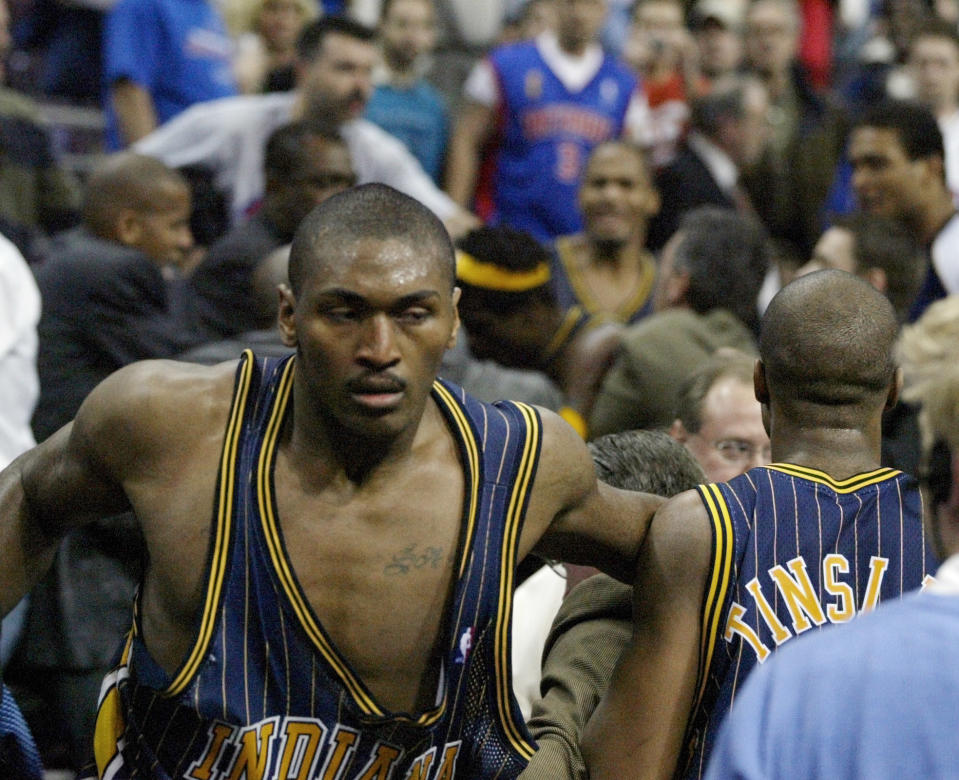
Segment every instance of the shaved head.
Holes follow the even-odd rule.
[[[801,403],[807,412],[811,405],[834,411],[863,405],[870,406],[885,398],[895,378],[893,348],[897,334],[897,318],[889,301],[865,281],[843,271],[825,270],[800,277],[785,287],[773,298],[762,320],[760,340],[760,355],[764,365],[771,396],[782,404]]]
[[[130,209],[141,214],[165,210],[170,207],[171,199],[184,192],[189,192],[189,186],[182,175],[155,158],[130,152],[122,152],[110,156],[92,172],[86,184],[83,208],[84,223],[91,233],[102,238],[115,239],[116,219],[121,209]]]
[[[448,274],[451,290],[455,282],[455,257],[452,242],[442,222],[428,209],[416,200],[382,184],[366,184],[335,195],[318,206],[303,220],[293,240],[289,264],[289,278],[293,295],[297,296],[311,277],[327,263],[348,257],[347,247],[363,240],[398,240],[435,256],[437,263],[442,264],[444,273]]]

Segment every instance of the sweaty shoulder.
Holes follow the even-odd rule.
[[[150,360],[132,364],[113,373],[92,391],[78,411],[73,430],[96,450],[108,470],[121,479],[139,468],[147,468],[167,458],[175,459],[190,447],[190,441],[211,431],[223,431],[231,403],[236,361],[207,367],[173,360]]]

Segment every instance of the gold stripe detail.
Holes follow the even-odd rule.
[[[231,535],[237,455],[237,449],[255,361],[252,351],[245,350],[240,359],[240,373],[237,383],[221,456],[217,518],[217,524],[213,545],[213,554],[209,572],[205,600],[197,639],[190,654],[169,686],[161,695],[170,697],[181,693],[196,673],[206,654],[216,623],[216,618],[224,580]]]
[[[698,486],[713,524],[715,545],[709,586],[704,600],[701,631],[700,664],[693,713],[697,707],[705,691],[712,658],[718,637],[723,606],[729,586],[731,574],[733,529],[728,509],[717,485],[712,484]]]
[[[99,703],[95,722],[94,743],[94,755],[99,777],[102,776],[108,766],[118,753],[118,743],[125,730],[125,721],[118,688],[120,670],[128,664],[134,634],[132,630],[128,635],[118,665],[111,673],[114,677],[112,685],[102,696]]]
[[[641,275],[634,294],[618,305],[614,312],[603,310],[590,287],[582,269],[575,261],[575,245],[571,237],[560,237],[555,243],[557,254],[576,297],[586,311],[592,315],[606,315],[621,323],[626,323],[646,304],[655,282],[656,264],[648,252],[643,252],[641,258]]]
[[[513,581],[516,551],[526,497],[530,488],[537,460],[541,430],[538,417],[531,407],[517,402],[517,408],[526,420],[527,430],[524,446],[505,521],[501,563],[500,589],[496,628],[495,665],[497,680],[497,704],[501,721],[506,735],[515,750],[529,760],[535,750],[522,735],[521,730],[513,720],[510,707],[506,705],[510,701],[511,689],[509,677],[506,672],[509,660],[508,647]]]
[[[549,264],[544,261],[529,271],[515,271],[487,262],[482,261],[458,249],[456,255],[456,276],[458,280],[475,287],[504,292],[524,292],[547,284],[551,278]]]
[[[434,397],[444,405],[454,419],[466,452],[467,466],[469,473],[469,506],[466,530],[457,579],[461,578],[467,565],[472,547],[472,538],[475,531],[475,516],[477,511],[480,477],[479,447],[466,416],[458,402],[448,389],[438,381],[433,384]]]
[[[544,357],[550,360],[554,358],[556,354],[565,344],[573,332],[586,316],[585,310],[581,306],[575,305],[567,309],[560,325],[551,338],[544,351]]]
[[[839,493],[852,493],[864,487],[891,479],[899,475],[901,471],[896,470],[885,467],[853,476],[843,480],[836,480],[821,470],[785,463],[770,464],[767,468],[782,473],[820,483]]]

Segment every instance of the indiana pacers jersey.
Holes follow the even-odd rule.
[[[639,280],[632,294],[613,311],[603,309],[593,293],[576,260],[575,236],[562,236],[554,242],[553,261],[551,267],[551,286],[560,308],[566,310],[578,304],[591,316],[618,323],[632,324],[651,313],[653,303],[652,296],[656,275],[656,262],[650,254],[644,254]]]
[[[289,561],[276,511],[272,477],[278,437],[290,398],[296,358],[258,360],[246,352],[240,362],[220,469],[204,603],[193,648],[172,680],[148,655],[137,617],[118,666],[103,685],[95,738],[97,773],[104,778],[182,778],[186,780],[362,779],[378,780],[516,777],[535,749],[511,692],[509,630],[516,547],[539,455],[541,433],[539,417],[529,406],[505,402],[490,406],[471,399],[456,387],[437,380],[431,393],[459,446],[466,486],[460,546],[435,708],[413,715],[387,712],[335,648],[306,599]]]
[[[901,472],[885,468],[836,481],[824,472],[789,464],[775,464],[749,471],[727,483],[699,486],[699,490],[712,524],[713,545],[703,609],[697,701],[689,727],[686,777],[701,777],[722,718],[734,702],[737,691],[756,663],[763,663],[779,645],[827,623],[844,623],[884,602],[923,585],[937,565],[923,533],[921,500],[916,481]]]
[[[495,220],[530,233],[542,241],[580,231],[581,223],[577,202],[577,192],[584,167],[591,150],[600,143],[622,136],[627,109],[637,85],[636,79],[624,65],[606,54],[595,76],[577,92],[569,90],[544,60],[534,40],[500,47],[491,54],[489,59],[497,78],[500,96],[500,141],[497,146],[492,196]]]

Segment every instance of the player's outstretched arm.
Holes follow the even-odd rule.
[[[634,633],[616,668],[608,690],[588,724],[581,746],[591,779],[631,777],[636,780],[672,777],[676,770],[690,713],[697,695],[696,687],[700,661],[700,617],[712,541],[707,516],[696,491],[688,491],[668,501],[655,515],[640,554],[634,588]]]
[[[592,459],[584,442],[566,422],[550,411],[540,409],[543,431],[542,449],[534,487],[525,521],[520,553],[524,555],[534,546],[537,553],[547,558],[596,567],[624,582],[632,582],[638,553],[653,513],[664,500],[654,495],[616,489],[598,481]]]
[[[61,538],[71,529],[93,520],[122,512],[131,506],[131,496],[141,492],[161,474],[173,472],[171,464],[189,459],[189,437],[197,438],[193,425],[216,404],[210,381],[198,388],[193,380],[202,371],[230,382],[231,366],[208,368],[167,361],[146,361],[123,368],[99,384],[83,403],[74,420],[38,446],[20,456],[0,474],[0,615],[9,611],[49,567]]]

